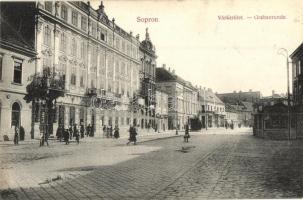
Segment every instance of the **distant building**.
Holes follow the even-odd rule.
[[[244,92],[240,91],[238,92],[234,91],[233,93],[225,93],[217,94],[217,95],[223,102],[228,103],[235,104],[240,101],[256,103],[262,97],[260,92],[259,91],[255,91],[249,90],[248,92]]]
[[[199,108],[199,117],[201,121],[202,125],[202,128],[213,128],[224,127],[225,125],[225,114],[226,116],[225,109],[225,105],[210,88],[206,89],[207,88],[201,88],[201,86],[198,90]]]
[[[184,129],[185,124],[189,124],[191,118],[197,117],[198,108],[197,95],[197,90],[190,82],[186,81],[182,78],[180,76],[176,75],[174,70],[166,69],[166,65],[162,65],[164,66],[160,68],[156,68],[156,84],[158,89],[165,91],[168,95],[168,129],[174,129],[178,128],[180,130]]]
[[[168,130],[168,94],[162,91],[158,90],[156,90],[156,107],[155,111],[156,115],[156,123],[155,127],[158,132]]]

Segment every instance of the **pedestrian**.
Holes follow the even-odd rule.
[[[73,134],[73,130],[71,124],[69,127],[69,140],[72,140]]]
[[[15,129],[14,140],[14,144],[17,145],[18,145],[19,139],[19,134],[20,130],[18,126],[16,124]]]
[[[77,144],[79,144],[79,131],[77,127],[77,124],[74,125],[74,131],[73,129],[74,136],[76,139]]]
[[[136,145],[136,140],[137,142],[136,137],[137,133],[135,127],[134,126],[130,126],[129,133],[129,143],[128,141],[127,146],[130,142],[134,142],[134,145]]]
[[[47,145],[48,147],[49,145],[48,140],[49,136],[48,131],[45,132],[45,137],[44,138]]]
[[[20,132],[19,130],[20,134],[19,133],[20,137],[20,141],[23,141],[25,137],[25,131],[23,127],[24,126],[20,126]]]
[[[80,127],[80,130],[81,138],[84,138],[84,127],[83,123]]]
[[[118,125],[116,125],[114,131],[114,136],[117,140],[119,137],[119,129]]]
[[[64,128],[61,126],[60,125],[57,129],[56,136],[57,136],[57,140],[58,138],[60,142],[62,141],[64,132]]]
[[[69,143],[69,137],[70,139],[69,134],[69,130],[67,129],[65,129],[64,134],[64,140],[66,145],[70,144]]]
[[[87,138],[91,133],[91,126],[92,125],[88,124],[86,134]]]
[[[107,137],[107,128],[105,124],[103,127],[103,137]]]
[[[184,138],[184,142],[188,142],[189,137],[190,139],[189,131],[189,127],[187,123],[185,126],[185,133]]]
[[[111,139],[113,136],[113,129],[111,124],[110,126],[110,129],[109,130]]]

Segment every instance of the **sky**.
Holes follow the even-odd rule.
[[[140,34],[141,42],[145,37],[145,31],[147,27],[151,40],[155,46],[157,57],[157,66],[161,67],[164,63],[168,67],[175,70],[176,74],[198,86],[209,88],[216,92],[221,93],[252,90],[261,92],[263,96],[271,95],[273,89],[277,93],[287,93],[287,79],[286,57],[277,53],[280,48],[286,48],[290,55],[303,41],[303,0],[288,1],[278,0],[269,0],[265,1],[257,0],[185,0],[181,1],[171,0],[156,0],[152,1],[142,0],[110,0],[103,2],[106,12],[110,19],[115,18],[115,22],[127,32],[132,31],[134,35]],[[276,16],[284,15],[286,19],[258,20],[253,19],[255,15]],[[219,20],[218,15],[242,16],[244,20]],[[157,18],[158,22],[138,22],[137,18]],[[91,4],[93,8],[97,9],[101,2],[92,0]]]

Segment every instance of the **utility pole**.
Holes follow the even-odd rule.
[[[291,132],[290,134],[291,129],[291,125],[290,112],[290,92],[289,75],[289,63],[290,63],[288,59],[288,53],[287,49],[283,48],[281,48],[278,50],[278,54],[282,55],[286,57],[287,76],[287,104],[288,110],[287,108],[288,124],[288,138],[289,142],[291,138]],[[283,50],[286,54],[286,55],[282,53]]]

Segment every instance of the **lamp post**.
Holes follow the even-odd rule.
[[[278,53],[279,55],[283,55],[286,59],[287,75],[287,96],[288,112],[288,140],[292,139],[291,138],[290,133],[290,124],[291,126],[290,119],[290,94],[289,77],[289,63],[290,63],[288,59],[288,52],[285,48],[280,48],[278,51]]]

